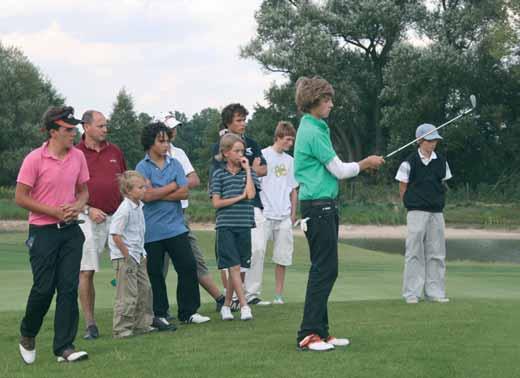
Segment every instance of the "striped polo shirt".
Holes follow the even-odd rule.
[[[216,228],[227,227],[234,227],[255,228],[253,200],[242,200],[232,205],[217,209],[216,212]],[[214,171],[211,183],[211,194],[218,194],[222,199],[226,199],[239,196],[244,192],[246,183],[247,175],[243,169],[236,174],[232,174],[226,168],[219,168]],[[257,192],[260,186],[256,174],[252,171],[252,176]]]

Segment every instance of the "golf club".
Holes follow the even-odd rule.
[[[470,95],[471,108],[465,111],[456,117],[450,120],[434,129],[410,142],[385,156],[384,159],[386,159],[390,157],[399,152],[405,148],[413,144],[419,140],[432,133],[450,124],[466,115],[470,113],[475,109],[477,104],[476,100],[476,96],[472,94],[473,95]]]

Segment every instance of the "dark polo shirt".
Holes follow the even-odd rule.
[[[99,209],[108,214],[113,214],[117,209],[122,200],[117,179],[117,175],[126,171],[126,165],[122,151],[115,145],[106,141],[99,152],[86,146],[83,138],[76,148],[84,153],[89,171],[90,175],[90,179],[87,183],[89,194],[88,205]]]

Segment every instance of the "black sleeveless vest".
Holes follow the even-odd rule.
[[[442,212],[445,204],[445,189],[442,181],[446,174],[446,159],[437,154],[437,159],[432,159],[426,167],[423,163],[417,151],[407,157],[406,161],[410,164],[410,172],[408,186],[403,198],[404,205],[409,210],[418,210],[432,212]]]

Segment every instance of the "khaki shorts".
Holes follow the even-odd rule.
[[[110,226],[111,216],[107,216],[106,220],[102,224],[97,224],[91,220],[86,214],[80,214],[79,219],[83,220],[86,222],[80,225],[81,229],[85,237],[85,242],[83,246],[83,253],[80,267],[80,271],[93,271],[98,272],[100,264],[100,256],[107,244]]]

